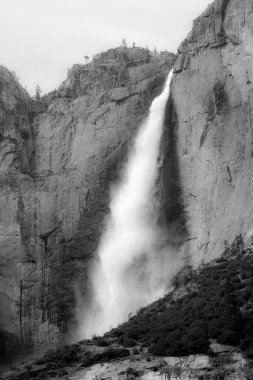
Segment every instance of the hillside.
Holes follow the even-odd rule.
[[[139,311],[136,316],[130,318],[128,322],[111,331],[106,337],[117,338],[117,342],[127,347],[139,345],[148,348],[149,352],[157,356],[181,356],[210,353],[210,341],[215,340],[221,344],[239,346],[248,358],[253,358],[253,342],[252,338],[253,320],[253,250],[245,249],[242,238],[238,237],[230,248],[226,249],[219,259],[212,261],[196,270],[185,268],[175,277],[175,287],[174,291],[146,308]]]

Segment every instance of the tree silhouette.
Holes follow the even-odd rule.
[[[40,100],[41,89],[39,85],[40,84],[37,84],[35,90],[35,100],[38,101]]]
[[[11,72],[16,82],[17,81],[18,82],[20,78],[18,76],[14,70]]]
[[[85,55],[87,56],[84,56],[85,61],[86,59],[86,64],[87,64],[89,60],[89,56]]]
[[[124,37],[121,42],[122,42],[122,46],[125,47],[127,47],[127,43]]]

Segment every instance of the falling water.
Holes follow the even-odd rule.
[[[169,94],[172,72],[170,72],[162,93],[154,99],[150,108],[149,115],[141,127],[135,141],[133,149],[129,156],[128,161],[123,171],[120,183],[114,189],[111,194],[110,211],[105,231],[102,236],[98,251],[101,264],[101,268],[94,273],[95,305],[93,310],[86,311],[81,333],[82,337],[89,337],[93,334],[101,334],[128,318],[129,314],[134,312],[139,308],[153,301],[163,295],[174,270],[169,250],[164,243],[165,239],[162,232],[157,223],[158,214],[155,199],[155,184],[157,179],[159,166],[158,162],[161,139],[163,128],[165,109]]]

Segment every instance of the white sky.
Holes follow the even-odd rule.
[[[27,90],[33,95],[37,82],[41,87],[43,93],[53,90],[66,78],[67,69],[75,63],[84,63],[84,55],[90,56],[113,47],[119,46],[123,36],[130,46],[135,41],[137,46],[154,48],[176,52],[178,46],[191,29],[193,20],[204,10],[211,0],[0,0],[0,64],[17,73],[23,86],[27,86]]]

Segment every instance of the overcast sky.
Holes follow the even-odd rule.
[[[95,54],[103,50],[120,45],[123,37],[130,46],[135,41],[137,46],[154,48],[176,52],[178,46],[191,29],[193,19],[201,13],[212,0],[0,0],[0,64],[17,73],[23,86],[27,86],[28,91],[33,94],[37,83],[41,86],[43,93],[48,92],[59,86],[62,80],[66,78],[67,69],[75,63],[85,63],[83,58],[86,54],[91,57]]]

